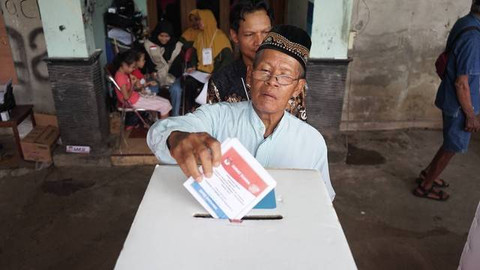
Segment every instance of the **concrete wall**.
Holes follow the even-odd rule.
[[[91,36],[87,36],[85,28],[89,21],[89,17],[85,16],[85,26],[82,15],[83,11],[81,1],[79,0],[40,0],[39,5],[42,16],[42,22],[47,43],[48,54],[50,58],[62,58],[66,57],[85,58],[90,55],[93,45],[93,40]]]
[[[350,77],[348,82],[342,118],[343,122],[341,128],[345,130],[380,129],[387,129],[417,127],[439,127],[441,119],[441,113],[434,105],[435,94],[440,81],[435,73],[434,64],[436,57],[444,48],[446,39],[449,31],[458,18],[468,13],[472,0],[448,0],[426,1],[411,0],[397,1],[371,0],[354,0],[352,27],[357,33],[354,49],[349,52],[354,61],[350,65]]]
[[[348,50],[350,23],[353,0],[315,0],[314,3],[313,24],[312,31],[312,47],[310,55],[311,58],[346,59]]]
[[[0,8],[4,18],[5,23],[16,71],[18,78],[18,83],[14,88],[14,93],[18,104],[34,104],[34,108],[35,112],[51,113],[55,112],[51,89],[46,65],[43,60],[47,55],[44,33],[38,7],[36,0],[0,0]]]
[[[101,66],[105,66],[106,62],[105,46],[106,32],[105,34],[104,14],[108,9],[111,4],[112,0],[97,0],[92,18],[93,31],[95,44],[96,48],[101,49],[102,53],[100,56],[100,60]]]

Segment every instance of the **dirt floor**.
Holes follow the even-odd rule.
[[[452,185],[447,189],[453,196],[446,202],[431,201],[414,197],[411,192],[415,185],[414,181],[419,172],[431,159],[441,142],[441,132],[435,131],[414,130],[389,132],[361,132],[329,138],[331,178],[337,194],[334,204],[348,240],[359,269],[456,269],[475,211],[480,199],[480,139],[476,138],[472,143],[469,153],[455,157],[443,176]],[[31,164],[25,168],[0,170],[0,269],[112,269],[125,239],[154,167],[114,167],[110,168],[74,167],[50,168],[36,171]]]

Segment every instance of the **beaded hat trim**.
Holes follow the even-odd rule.
[[[303,60],[305,66],[307,64],[309,53],[309,49],[302,45],[294,42],[292,42],[283,36],[279,34],[274,32],[270,32],[266,37],[260,47],[260,48],[266,45],[270,45],[278,47],[291,53],[302,59]]]

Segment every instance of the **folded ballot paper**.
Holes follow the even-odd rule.
[[[235,139],[228,139],[222,143],[221,148],[222,154],[221,165],[213,169],[213,173],[211,178],[204,177],[200,183],[196,182],[191,176],[184,184],[187,189],[204,208],[215,218],[240,220],[276,186],[276,182],[257,160],[252,156],[239,140]]]

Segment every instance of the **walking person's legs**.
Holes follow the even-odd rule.
[[[465,124],[465,116],[461,111],[457,115],[451,116],[443,115],[443,136],[444,140],[442,145],[427,168],[419,175],[424,176],[423,181],[419,182],[418,186],[412,193],[417,196],[437,200],[445,200],[449,198],[449,194],[439,189],[435,186],[445,187],[449,186],[443,180],[439,179],[440,174],[445,170],[453,156],[457,153],[465,153],[468,149],[471,133],[464,130]]]
[[[434,182],[440,175],[448,165],[451,159],[456,153],[446,150],[445,150],[442,145],[425,171],[423,182],[421,182],[413,192],[416,196],[425,197],[437,200],[445,200],[449,198],[449,194],[441,190],[434,186]]]

